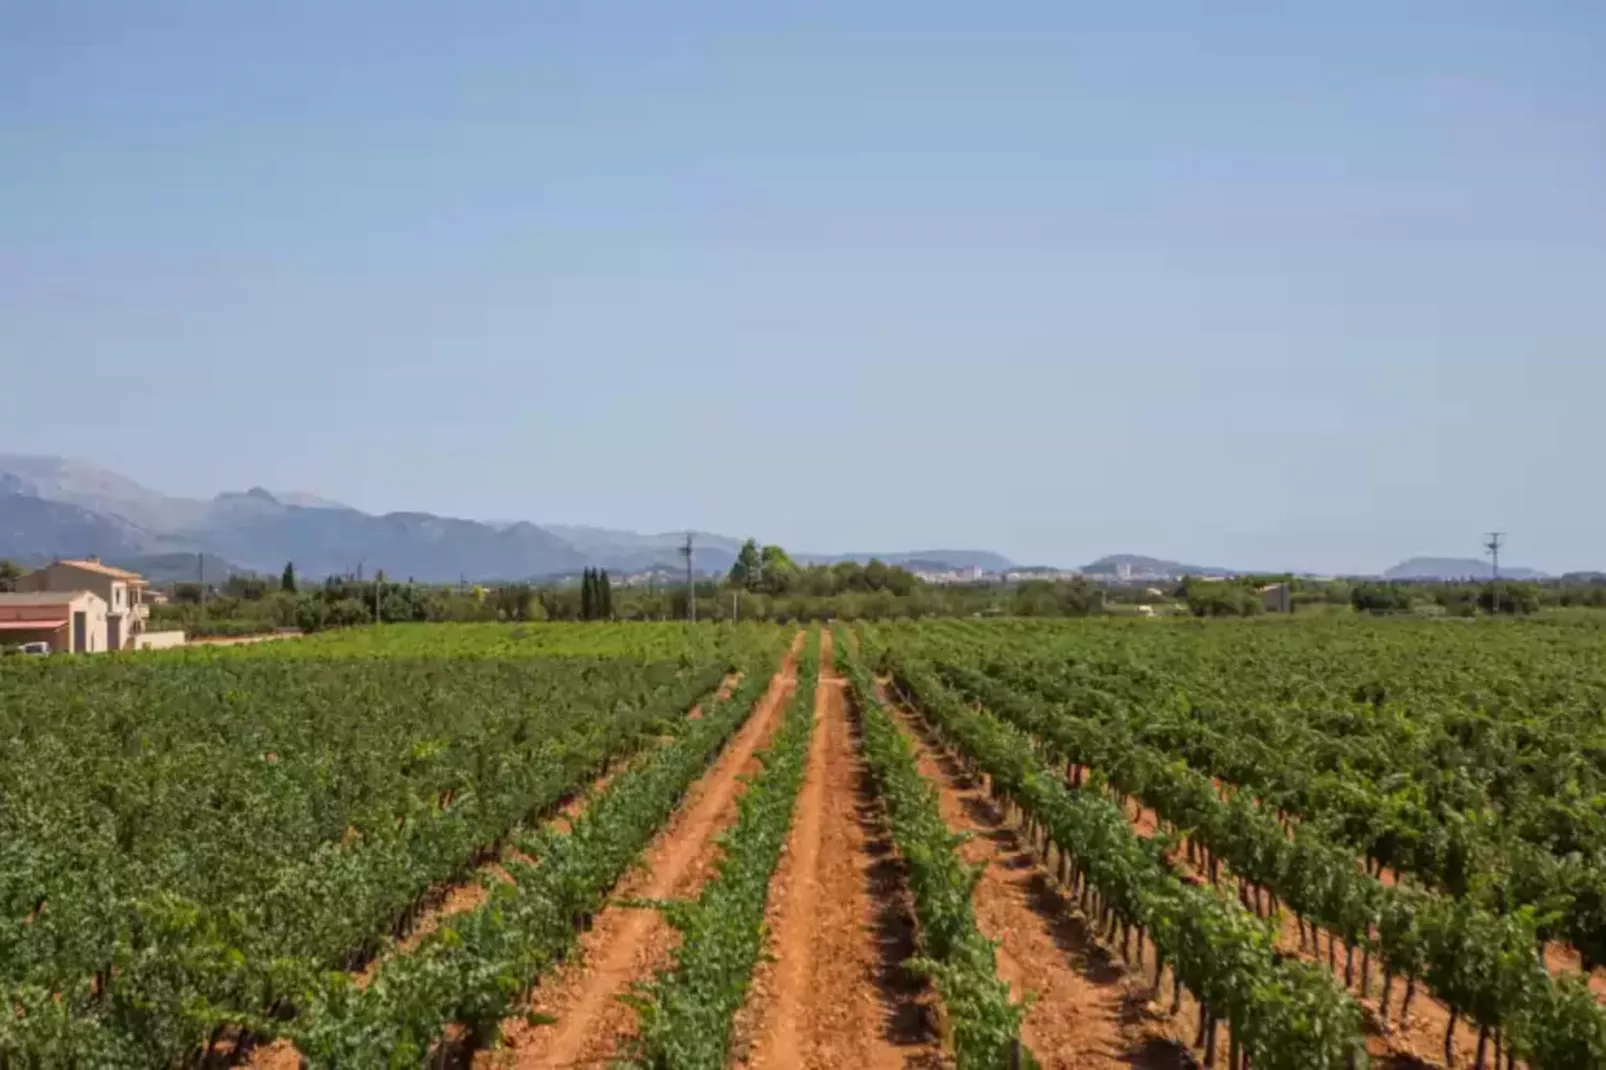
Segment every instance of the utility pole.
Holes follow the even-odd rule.
[[[679,552],[686,558],[686,575],[688,587],[688,597],[689,619],[692,623],[696,623],[696,601],[694,571],[694,534],[688,531],[684,545],[680,547]]]
[[[1493,611],[1497,615],[1500,611],[1500,591],[1498,584],[1500,578],[1499,567],[1499,556],[1505,533],[1496,531],[1488,533],[1488,540],[1484,545],[1492,559],[1492,579],[1493,583],[1491,588]]]

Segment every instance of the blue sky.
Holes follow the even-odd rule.
[[[722,2],[632,3],[64,0],[0,6],[0,451],[72,453],[177,494],[261,486],[312,490],[357,506],[656,529],[696,526],[819,551],[974,546],[1064,565],[1123,550],[1238,566],[1376,570],[1414,553],[1476,554],[1483,529],[1511,531],[1509,561],[1553,569],[1606,565],[1606,420],[1606,6],[1579,2],[1144,3]]]

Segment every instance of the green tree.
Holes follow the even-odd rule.
[[[768,592],[778,594],[788,591],[796,584],[800,569],[781,546],[765,545],[760,554],[762,571],[760,588]]]
[[[1182,592],[1193,615],[1204,617],[1237,616],[1251,616],[1263,612],[1264,604],[1258,591],[1242,583],[1229,580],[1199,580],[1189,576],[1184,581]]]
[[[292,593],[297,591],[296,577],[293,562],[287,562],[282,574],[280,587],[281,591]]]
[[[233,574],[223,584],[222,589],[224,596],[249,601],[260,601],[268,595],[270,588],[270,580],[252,575]]]
[[[23,574],[23,570],[9,560],[0,559],[0,592],[10,592],[16,590],[16,582]]]
[[[1412,605],[1411,592],[1403,585],[1385,582],[1355,583],[1350,592],[1351,605],[1359,612],[1385,613],[1392,612],[1410,612]]]
[[[587,621],[594,619],[596,611],[596,587],[594,573],[590,567],[583,570],[581,588],[581,619]]]
[[[596,581],[599,595],[599,618],[606,620],[613,620],[613,603],[611,581],[607,572],[604,568],[599,573]]]
[[[1505,580],[1498,580],[1484,585],[1478,596],[1478,604],[1485,612],[1524,615],[1536,612],[1540,603],[1539,590],[1536,584]]]
[[[728,574],[728,583],[733,586],[753,591],[757,585],[761,564],[761,555],[755,540],[749,537],[742,546]]]

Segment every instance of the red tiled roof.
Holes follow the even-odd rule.
[[[70,559],[64,559],[57,563],[87,571],[94,572],[131,582],[144,582],[143,577],[136,573],[104,564],[98,561]]]
[[[92,592],[82,589],[70,591],[13,592],[0,592],[0,607],[11,606],[62,606],[85,596],[100,598]]]

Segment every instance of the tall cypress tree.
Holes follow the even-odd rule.
[[[583,572],[581,591],[581,606],[580,619],[587,621],[593,619],[595,608],[595,587],[593,570],[588,567]]]
[[[598,583],[600,598],[600,617],[605,620],[611,620],[613,616],[613,611],[611,581],[606,570],[604,569],[600,571]]]

